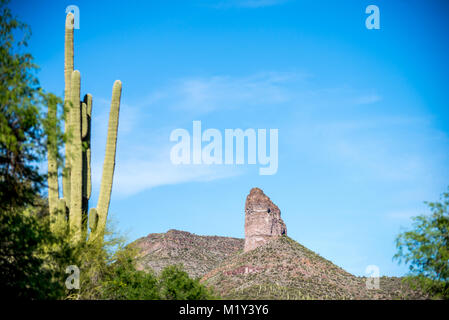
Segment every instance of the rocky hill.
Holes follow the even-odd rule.
[[[413,291],[398,278],[384,277],[380,279],[379,290],[370,290],[366,288],[366,278],[357,277],[351,274],[296,242],[286,236],[282,236],[263,245],[251,251],[235,255],[231,259],[224,261],[221,265],[205,275],[201,281],[206,284],[215,288],[222,297],[229,299],[405,299],[418,299],[425,297],[418,292]]]
[[[170,230],[165,233],[153,233],[146,236],[135,241],[134,245],[140,249],[140,253],[137,260],[139,269],[143,270],[152,269],[157,273],[167,265],[181,264],[191,277],[197,278],[202,276],[216,267],[226,259],[243,251],[244,245],[244,240],[235,238],[214,236],[199,236],[188,232],[175,230]]]

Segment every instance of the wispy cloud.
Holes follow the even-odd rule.
[[[221,109],[235,109],[241,107],[269,105],[270,104],[275,105],[289,101],[292,97],[292,93],[288,88],[289,83],[302,79],[308,78],[308,74],[269,72],[264,72],[247,76],[237,77],[223,75],[207,77],[196,77],[180,79],[153,92],[145,99],[141,102],[142,106],[160,105],[164,105],[177,110],[189,110],[198,113],[206,113]]]
[[[191,182],[204,182],[227,178],[243,174],[242,170],[235,167],[223,166],[209,166],[205,165],[185,166],[181,165],[177,166],[172,164],[164,158],[162,159],[142,160],[130,159],[126,161],[118,163],[114,183],[114,193],[120,196],[127,196],[148,189],[160,186]]]
[[[346,86],[338,87],[317,88],[313,84],[314,75],[304,72],[260,72],[244,76],[217,75],[206,77],[190,77],[174,80],[160,87],[156,88],[137,104],[138,108],[147,109],[155,107],[185,112],[186,111],[196,114],[205,114],[220,110],[234,110],[239,108],[273,106],[277,108],[286,105],[290,107],[294,104],[304,107],[346,107],[370,104],[382,101],[381,95],[375,93],[369,93]]]

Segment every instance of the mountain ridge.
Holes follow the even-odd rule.
[[[219,236],[202,236],[183,231],[171,229],[165,233],[152,233],[133,242],[140,250],[137,259],[138,269],[147,271],[154,270],[157,274],[164,267],[170,265],[182,265],[187,273],[213,289],[221,297],[228,299],[423,299],[428,298],[423,293],[413,290],[398,277],[380,277],[380,288],[376,290],[366,289],[366,278],[353,275],[287,236],[275,238],[248,252],[244,252],[244,239]]]

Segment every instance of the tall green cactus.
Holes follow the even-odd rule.
[[[65,165],[63,171],[63,198],[59,199],[58,171],[56,158],[57,150],[52,143],[48,143],[48,162],[49,206],[52,217],[52,230],[69,230],[75,241],[86,240],[88,220],[91,231],[89,239],[102,239],[104,234],[110,201],[115,163],[116,146],[121,94],[121,84],[119,80],[115,81],[113,88],[106,149],[100,193],[98,201],[98,210],[94,208],[89,209],[89,202],[92,187],[91,176],[91,132],[92,98],[90,94],[85,95],[83,101],[80,100],[81,76],[78,70],[73,71],[73,14],[69,13],[66,18],[65,37],[65,65],[64,70],[65,76],[64,107],[66,140],[65,145]],[[49,106],[48,116],[50,121],[56,117],[56,107]]]
[[[78,70],[72,72],[71,83],[71,104],[72,106],[70,110],[70,128],[72,132],[72,141],[70,142],[71,156],[70,192],[70,200],[69,223],[70,229],[74,234],[76,240],[81,240],[82,220],[82,152],[81,129],[81,118],[80,95],[80,74]]]
[[[64,77],[65,81],[64,96],[64,105],[65,127],[66,138],[67,142],[65,145],[65,167],[63,171],[63,195],[68,205],[70,202],[70,178],[71,170],[70,172],[71,155],[70,142],[71,138],[70,121],[70,115],[71,107],[70,103],[71,99],[71,79],[74,68],[74,17],[72,13],[66,15],[65,28],[65,44],[64,67]]]
[[[122,85],[120,81],[116,80],[113,87],[111,107],[108,128],[108,133],[105,156],[103,167],[103,171],[99,197],[97,206],[98,220],[97,224],[98,224],[97,228],[100,234],[104,231],[110,202],[110,197],[112,189],[113,176],[114,172],[118,123]]]

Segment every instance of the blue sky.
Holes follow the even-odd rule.
[[[76,4],[80,10],[80,29],[75,31],[75,68],[81,71],[82,92],[93,94],[93,173],[94,189],[91,206],[96,205],[104,153],[110,97],[114,80],[120,79],[123,84],[116,167],[110,212],[119,227],[131,239],[174,228],[204,235],[244,237],[244,201],[251,187],[261,187],[280,208],[289,236],[352,273],[363,276],[368,265],[377,265],[384,275],[403,275],[408,269],[393,261],[395,236],[410,225],[410,217],[427,212],[423,200],[435,201],[449,184],[449,155],[448,60],[449,6],[443,1],[279,1],[273,0],[189,1],[23,1],[12,1],[11,7],[20,18],[31,26],[33,33],[29,48],[41,70],[38,75],[44,89],[62,95],[64,86],[63,63],[65,7]],[[192,131],[193,120],[200,120],[204,128],[279,129],[279,167],[276,175],[260,176],[256,165],[173,166],[170,161],[170,132],[178,127]],[[380,8],[380,30],[367,30],[365,8],[372,3]]]

